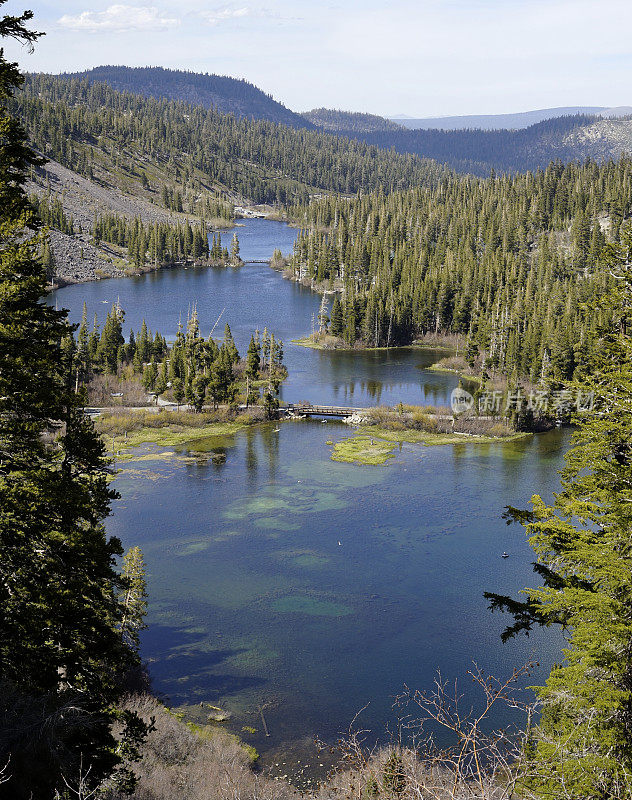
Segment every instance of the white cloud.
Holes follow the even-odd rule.
[[[213,25],[217,25],[223,22],[242,19],[248,17],[255,17],[260,18],[274,16],[271,12],[265,9],[255,9],[245,6],[243,7],[223,7],[204,11],[199,14],[207,24]]]
[[[100,32],[153,31],[165,30],[179,25],[180,19],[166,16],[153,6],[132,6],[117,4],[109,6],[106,10],[100,12],[92,11],[85,11],[75,15],[64,15],[59,19],[58,24],[63,27],[78,31],[90,33]]]

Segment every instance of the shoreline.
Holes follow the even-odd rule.
[[[328,351],[357,352],[386,351],[398,349],[432,350],[448,352],[454,352],[456,348],[448,344],[436,344],[419,340],[406,344],[396,344],[389,346],[373,346],[363,345],[359,343],[355,345],[341,344],[333,344],[329,346],[325,343],[319,342],[312,339],[311,335],[305,336],[290,340],[290,344],[310,349]],[[445,372],[452,372],[456,373],[457,371],[439,367],[434,364],[424,369]],[[462,375],[469,380],[478,380],[469,376]]]
[[[232,419],[219,420],[213,412],[197,414],[187,411],[161,413],[152,409],[140,408],[136,413],[145,415],[136,426],[130,418],[131,410],[127,409],[117,414],[112,406],[113,413],[107,413],[99,425],[99,416],[94,423],[106,446],[106,452],[117,461],[157,461],[175,459],[199,459],[195,452],[185,455],[171,451],[156,453],[138,454],[131,452],[147,445],[163,448],[180,448],[210,438],[231,437],[242,431],[255,426],[303,421],[298,418],[267,420],[243,412]],[[332,460],[358,464],[381,465],[394,456],[394,449],[404,443],[426,447],[467,444],[493,444],[510,442],[532,436],[534,432],[515,432],[504,436],[454,431],[445,432],[421,430],[412,428],[398,430],[383,426],[358,423],[348,435],[337,441],[327,440],[326,445],[333,448],[331,455]],[[208,456],[217,461],[217,454]],[[150,419],[160,424],[148,424]],[[124,425],[125,420],[130,422],[129,426]],[[172,417],[181,414],[185,417]]]
[[[139,268],[122,269],[118,273],[110,274],[106,273],[100,274],[93,273],[87,277],[79,279],[60,276],[54,276],[48,289],[49,293],[68,286],[83,284],[112,279],[132,279],[146,274],[181,269],[234,268],[239,268],[248,263],[240,260],[238,264],[214,262],[210,263],[175,263],[158,267],[148,264]]]
[[[474,383],[480,384],[483,380],[478,376],[469,375],[459,370],[440,366],[440,364],[438,363],[425,368],[428,370],[435,372],[455,375],[464,380]]]

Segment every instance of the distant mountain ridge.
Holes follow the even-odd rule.
[[[87,79],[90,83],[105,82],[117,91],[125,91],[159,99],[179,100],[209,108],[213,107],[221,112],[254,119],[263,119],[297,128],[313,129],[313,125],[306,119],[282,105],[271,96],[247,81],[230,77],[153,67],[99,66],[90,70],[74,73],[64,73],[59,77]]]
[[[523,129],[546,120],[567,116],[574,116],[578,114],[598,115],[605,117],[619,117],[632,114],[632,107],[626,106],[610,108],[599,106],[577,106],[552,108],[506,114],[453,116],[421,118],[413,118],[406,115],[390,117],[389,119],[406,128],[417,130],[421,129],[460,130],[469,129],[492,130],[514,130]]]
[[[381,131],[395,131],[402,130],[402,126],[389,119],[368,113],[349,112],[324,108],[320,108],[301,113],[301,116],[317,127],[330,132],[344,131],[346,133],[353,131],[371,133]]]
[[[632,120],[621,116],[632,112],[632,107],[609,108],[598,106],[554,108],[507,115],[475,116],[421,120],[425,127],[412,128],[419,121],[403,118],[393,121],[376,115],[320,108],[300,114],[290,110],[247,81],[228,77],[151,67],[102,66],[84,72],[57,76],[62,79],[83,78],[90,83],[103,82],[116,91],[125,91],[148,98],[183,101],[237,117],[276,123],[306,132],[324,132],[406,155],[411,154],[436,161],[459,171],[485,176],[493,169],[497,172],[514,172],[544,168],[553,160],[567,162],[591,157],[598,161],[618,157],[623,152],[632,152]],[[318,186],[323,176],[312,175],[308,182]],[[339,142],[342,148],[351,147],[351,143]],[[584,113],[575,113],[578,108]]]

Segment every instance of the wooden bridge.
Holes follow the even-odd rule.
[[[281,413],[308,416],[325,416],[348,417],[365,412],[367,409],[362,408],[331,406],[304,404],[290,404],[286,407],[280,409]]]

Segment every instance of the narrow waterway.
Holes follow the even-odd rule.
[[[203,334],[207,336],[219,318],[214,335],[222,338],[224,325],[228,321],[240,351],[245,351],[252,333],[266,327],[285,343],[285,360],[291,375],[283,390],[283,397],[291,401],[308,400],[314,403],[366,406],[384,403],[444,404],[458,381],[454,376],[441,375],[423,370],[446,354],[409,348],[362,352],[324,352],[291,345],[291,341],[309,333],[320,306],[320,297],[309,289],[282,277],[266,265],[248,263],[242,268],[195,268],[157,271],[132,278],[112,279],[64,287],[51,295],[53,302],[69,309],[72,322],[80,322],[84,301],[88,308],[90,325],[96,312],[102,325],[111,304],[119,300],[126,314],[125,327],[139,331],[143,318],[153,331],[159,331],[168,338],[174,338],[180,319],[184,324],[190,310],[196,305]],[[243,260],[270,258],[276,246],[286,253],[291,252],[298,231],[287,224],[252,218],[236,228]],[[232,233],[223,236],[228,242]]]
[[[404,686],[429,687],[438,668],[445,679],[460,678],[466,705],[475,699],[466,673],[473,662],[501,677],[533,656],[541,663],[525,683],[541,682],[559,653],[560,637],[550,630],[501,645],[500,634],[507,620],[487,612],[484,590],[513,593],[534,581],[530,566],[533,557],[520,528],[507,527],[501,517],[505,505],[524,506],[535,491],[551,499],[569,436],[562,430],[514,442],[434,447],[404,445],[387,467],[366,467],[330,461],[331,443],[350,433],[342,423],[302,422],[260,426],[231,437],[216,437],[179,452],[177,459],[147,460],[159,449],[147,447],[141,460],[125,463],[115,485],[121,495],[107,528],[128,546],[140,544],[148,565],[150,610],[142,647],[156,687],[175,706],[185,706],[201,716],[199,702],[221,705],[233,714],[229,726],[271,759],[294,746],[304,759],[314,735],[332,740],[368,702],[360,723],[380,736],[397,717],[392,700]],[[151,328],[172,337],[178,322],[196,304],[205,335],[223,310],[218,330],[228,320],[240,348],[245,347],[253,329],[267,327],[283,339],[290,378],[283,390],[287,399],[365,405],[404,402],[444,404],[457,381],[451,376],[423,369],[440,355],[410,348],[368,353],[315,351],[292,345],[291,340],[308,332],[320,298],[262,265],[248,264],[240,269],[188,269],[67,287],[50,297],[78,320],[84,303],[103,320],[110,303],[118,298],[126,312],[126,325],[138,330],[143,317]],[[251,219],[237,229],[244,259],[269,257],[275,247],[290,251],[296,231],[279,223]],[[216,465],[207,457],[214,452],[226,453],[226,463]],[[263,704],[270,735],[265,737],[259,709]]]

